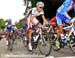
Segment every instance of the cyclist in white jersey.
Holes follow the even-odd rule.
[[[27,28],[26,28],[28,31],[29,44],[28,45],[30,52],[32,49],[31,41],[32,37],[31,36],[33,32],[33,26],[35,25],[42,26],[43,24],[43,20],[47,25],[48,23],[48,22],[45,17],[44,14],[44,9],[43,11],[44,3],[42,2],[37,2],[36,7],[32,8],[26,21]]]

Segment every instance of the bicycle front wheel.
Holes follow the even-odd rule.
[[[75,41],[71,43],[70,41],[69,46],[72,52],[75,54]]]
[[[51,46],[51,41],[49,35],[47,34],[48,35],[44,35],[40,36],[38,43],[38,47],[41,54],[47,56],[49,56],[51,52],[52,44]]]

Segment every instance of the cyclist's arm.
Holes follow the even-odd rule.
[[[45,23],[48,24],[48,22],[44,15],[42,15],[42,17]]]
[[[66,11],[64,14],[66,18],[71,19],[71,18]]]
[[[30,21],[32,24],[36,24],[33,19],[35,16],[32,16],[30,13]]]
[[[73,27],[71,26],[73,25],[66,27],[62,28],[65,29],[65,30]]]
[[[35,25],[36,25],[35,21],[33,19],[35,16],[30,15],[30,22]],[[37,22],[38,26],[42,27],[41,23],[39,21],[38,24]]]

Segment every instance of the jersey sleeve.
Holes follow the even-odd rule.
[[[42,15],[44,15],[44,11],[43,11],[39,13]]]
[[[62,13],[60,14],[65,14],[63,13],[67,12],[68,9],[71,4],[72,1],[70,0],[65,0],[63,4],[59,7],[57,11],[60,12]]]
[[[67,12],[68,9],[71,3],[71,0],[67,0],[63,3],[64,6],[63,11],[63,15],[66,11]]]
[[[69,5],[70,5],[72,0],[65,0],[63,4],[64,6],[69,7]]]
[[[36,12],[35,14],[36,8],[32,8],[31,16],[32,14],[32,16],[36,16]]]

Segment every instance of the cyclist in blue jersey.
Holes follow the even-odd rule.
[[[61,36],[62,33],[63,35],[63,24],[62,23],[64,22],[70,24],[71,22],[70,23],[71,18],[68,14],[69,11],[74,8],[74,6],[75,0],[65,0],[61,6],[57,9],[56,17],[58,28],[57,36],[56,45],[59,49],[60,47],[59,39]]]
[[[8,38],[10,33],[12,36],[13,32],[13,26],[11,22],[11,19],[10,19],[6,21],[9,23],[6,25],[6,38],[7,42],[6,40],[6,45],[8,45]]]

